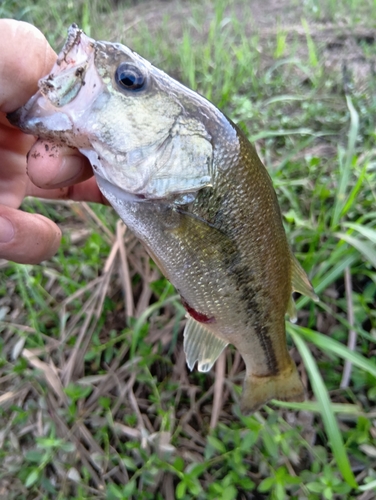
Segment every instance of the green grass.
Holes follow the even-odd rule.
[[[265,25],[261,1],[257,10],[245,1],[137,3],[70,2],[64,5],[5,0],[0,6],[0,15],[27,20],[39,26],[57,51],[61,46],[69,23],[78,22],[95,38],[123,41],[157,65],[207,97],[242,127],[256,145],[276,187],[289,240],[298,258],[311,277],[321,301],[316,304],[303,297],[298,299],[298,324],[287,324],[290,345],[309,396],[304,404],[273,402],[251,417],[241,415],[238,404],[244,367],[234,349],[227,348],[224,361],[207,374],[187,371],[182,350],[182,323],[185,314],[172,286],[163,279],[131,234],[123,232],[110,208],[26,200],[22,208],[45,214],[63,226],[64,240],[57,256],[39,266],[3,265],[0,270],[0,430],[0,492],[10,499],[58,498],[163,499],[258,499],[371,499],[375,488],[376,318],[376,212],[375,87],[370,60],[375,54],[376,45],[364,35],[374,28],[375,3],[318,1],[285,3],[286,12],[295,12],[287,30],[281,23]],[[344,48],[338,60],[329,47],[340,39],[356,45],[352,55],[362,67],[363,80]],[[340,388],[346,361],[352,365],[349,383]],[[351,330],[357,336],[355,352],[347,347]],[[322,27],[323,20],[334,23],[334,28]]]

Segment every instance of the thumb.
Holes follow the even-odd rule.
[[[0,43],[1,47],[0,76],[1,85],[0,92],[0,111],[7,112],[13,111],[27,101],[38,89],[38,80],[49,72],[56,59],[56,55],[44,36],[38,29],[27,23],[10,19],[0,19]]]
[[[38,214],[32,214],[0,205],[0,258],[23,264],[35,264],[39,263],[43,260],[48,259],[55,254],[59,246],[61,237],[61,232],[57,225],[45,217]]]

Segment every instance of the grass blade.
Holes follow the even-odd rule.
[[[288,324],[288,330],[290,334],[292,330],[296,334],[302,335],[309,341],[313,343],[325,352],[329,351],[338,356],[349,361],[354,365],[376,377],[376,364],[370,361],[366,358],[358,353],[350,350],[339,342],[329,337],[308,328],[298,326],[290,324]]]
[[[321,408],[318,402],[314,401],[306,401],[301,403],[293,402],[289,402],[276,400],[272,400],[273,405],[277,406],[281,408],[287,408],[291,410],[300,411],[306,411],[318,413],[321,413]],[[344,414],[351,416],[357,417],[364,414],[359,406],[352,404],[331,403],[333,413]]]
[[[310,66],[314,68],[318,66],[318,60],[316,48],[313,40],[311,36],[309,27],[307,22],[304,18],[301,20],[306,36],[307,45],[308,49]]]
[[[329,262],[323,262],[322,268],[316,275],[313,281],[314,288],[317,294],[321,293],[341,276],[343,275],[344,270],[347,266],[350,267],[358,260],[358,254],[351,249],[351,251],[343,247],[344,248],[338,248],[332,255]],[[301,296],[296,302],[296,306],[298,310],[312,300],[305,296]]]
[[[365,241],[352,236],[346,233],[335,233],[335,236],[345,241],[355,248],[376,268],[376,254],[374,246]]]
[[[296,327],[289,330],[297,347],[303,359],[310,377],[311,384],[318,403],[320,407],[324,425],[335,460],[342,475],[346,482],[356,489],[357,484],[351,468],[347,453],[342,438],[341,433],[334,415],[329,395],[315,361],[305,342],[298,333],[298,328]]]
[[[370,241],[376,245],[376,230],[375,230],[363,225],[354,223],[345,223],[344,226],[348,227],[355,230],[370,240]]]
[[[343,214],[344,209],[347,205],[346,194],[352,170],[353,159],[355,155],[355,146],[359,128],[359,115],[354,107],[350,96],[346,95],[346,101],[350,114],[350,126],[348,138],[348,143],[346,152],[342,151],[342,155],[339,155],[339,161],[340,173],[339,183],[336,195],[336,200],[332,220],[332,228],[336,228]]]
[[[178,295],[174,295],[167,298],[164,298],[146,308],[138,319],[134,326],[133,330],[131,347],[130,352],[131,360],[135,356],[136,348],[138,343],[141,330],[143,326],[151,315],[152,314],[169,303],[173,303],[181,297]]]

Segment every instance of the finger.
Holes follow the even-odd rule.
[[[31,196],[48,199],[82,201],[99,203],[109,205],[109,203],[100,191],[94,177],[91,178],[83,182],[76,184],[55,189],[42,189],[30,183],[27,189],[26,195]]]
[[[37,186],[43,188],[57,188],[83,181],[93,176],[93,172],[89,162],[77,149],[69,147],[65,145],[38,140],[31,149],[28,155],[28,175],[32,182]]]
[[[87,158],[80,154],[78,150],[65,145],[52,143],[42,140],[38,140],[34,145],[28,155],[28,174],[31,181],[27,187],[26,191],[26,195],[34,196],[51,199],[68,199],[78,201],[87,201],[108,204],[107,200],[102,195],[93,176],[93,171]]]
[[[32,135],[28,135],[19,130],[12,126],[11,126],[4,113],[0,112],[0,151],[2,155],[6,151],[14,152],[26,156],[26,155],[35,141],[35,139]],[[1,26],[1,19],[0,21],[0,28]],[[1,87],[0,90],[1,93]]]
[[[24,134],[20,131],[11,128],[4,123],[2,113],[0,113],[0,204],[15,208],[19,206],[24,197],[28,181],[26,174],[26,155],[32,145],[35,141],[34,137],[29,135]]]
[[[23,264],[36,264],[54,255],[59,247],[61,236],[61,232],[56,224],[44,217],[38,214],[32,214],[13,209],[5,206],[0,206],[0,257],[9,260]]]
[[[1,87],[0,90],[0,110],[4,112],[10,112],[15,110],[26,102],[38,89],[37,83],[40,78],[48,73],[56,60],[56,55],[44,36],[38,29],[27,23],[10,19],[0,19],[0,41],[1,51],[0,74]]]

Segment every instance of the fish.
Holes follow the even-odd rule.
[[[292,295],[296,291],[317,301],[317,296],[305,272],[293,254],[288,243],[276,194],[269,174],[242,130],[205,98],[172,78],[125,45],[92,39],[74,24],[69,28],[67,39],[50,74],[39,81],[39,91],[22,107],[8,116],[10,122],[25,132],[43,139],[73,146],[89,159],[99,188],[126,225],[142,243],[163,274],[175,287],[187,312],[187,319],[184,331],[184,350],[190,371],[197,365],[199,371],[208,372],[229,343],[236,347],[246,364],[241,404],[242,412],[252,413],[272,399],[287,401],[304,401],[305,394],[296,366],[288,351],[286,340],[285,314],[295,321],[296,311]]]

